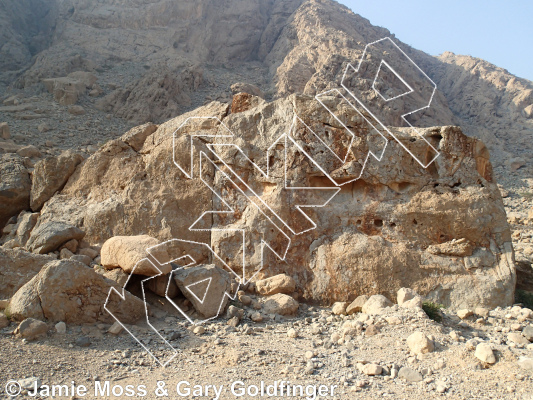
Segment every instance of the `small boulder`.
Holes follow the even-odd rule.
[[[524,337],[521,333],[517,332],[510,332],[507,337],[507,341],[510,342],[521,345],[527,345],[529,344],[529,340]]]
[[[244,93],[248,93],[248,94],[262,98],[264,98],[264,93],[256,86],[252,84],[242,82],[238,82],[231,85],[231,90],[233,94]]]
[[[533,342],[533,327],[532,325],[528,325],[522,330],[522,334],[528,341]]]
[[[399,370],[398,377],[401,379],[403,379],[409,382],[418,382],[422,381],[423,378],[421,374],[417,371],[409,367],[403,367]]]
[[[173,298],[177,296],[179,292],[179,290],[174,279],[172,278],[170,274],[163,274],[149,279],[145,281],[148,289],[159,296],[164,297]]]
[[[63,321],[59,322],[55,325],[56,332],[59,334],[65,334],[66,332],[66,325]]]
[[[407,343],[412,353],[417,354],[416,355],[429,353],[434,351],[434,345],[433,341],[428,338],[423,332],[417,331],[410,335],[407,340]]]
[[[111,281],[96,273],[93,269],[73,260],[56,260],[45,265],[38,274],[16,292],[9,305],[9,310],[14,320],[21,320],[27,318],[46,319],[53,322],[80,323],[106,322],[113,320],[108,310],[125,323],[134,323],[145,315],[144,302],[124,290],[124,299],[109,289],[113,288],[122,294],[122,288]],[[107,303],[107,310],[104,307]]]
[[[272,295],[280,293],[289,294],[294,292],[296,288],[296,284],[293,278],[284,274],[280,274],[275,276],[261,280],[256,282],[256,291],[260,294],[266,296]]]
[[[346,309],[348,305],[348,303],[346,302],[337,302],[333,304],[332,309],[332,313],[336,315],[346,315]]]
[[[368,314],[378,314],[382,312],[385,308],[393,305],[392,302],[382,295],[372,295],[365,303],[362,308],[362,312]]]
[[[92,260],[89,256],[83,255],[77,254],[79,255],[73,255],[69,258],[71,259],[82,263],[86,265],[86,266],[90,266],[92,262]]]
[[[297,301],[290,296],[283,294],[279,293],[272,296],[267,299],[264,304],[264,311],[268,314],[290,315],[294,315],[297,313],[299,305]]]
[[[8,326],[9,326],[10,322],[9,320],[4,313],[0,313],[0,329],[2,329]]]
[[[376,364],[368,363],[370,364],[366,364],[362,367],[362,371],[365,375],[372,376],[380,375],[381,374],[383,370],[381,366]]]
[[[457,316],[461,319],[465,319],[473,315],[473,311],[471,310],[466,309],[462,309],[457,311]]]
[[[353,302],[348,305],[346,309],[346,313],[349,315],[362,311],[362,308],[367,301],[368,301],[369,297],[365,295],[359,295]]]
[[[229,273],[213,264],[209,265],[202,265],[194,267],[180,269],[173,271],[174,279],[178,287],[182,293],[193,305],[196,311],[197,311],[206,318],[212,318],[224,311],[228,302],[228,297],[226,294],[231,292],[231,282]]]
[[[40,224],[38,227],[34,228],[27,243],[27,248],[34,253],[39,254],[46,254],[58,249],[63,244],[72,239],[81,240],[86,234],[80,229],[67,223],[55,221],[50,221]]]
[[[20,323],[15,332],[15,333],[28,340],[32,340],[42,336],[46,335],[48,328],[47,324],[39,320],[32,318],[27,318]]]
[[[408,300],[403,302],[401,306],[401,307],[406,308],[422,308],[423,302],[422,303],[422,298],[418,295]]]
[[[397,304],[401,306],[404,302],[408,301],[418,296],[419,296],[417,292],[412,289],[408,288],[402,288],[398,290],[397,295]]]
[[[481,361],[487,364],[493,364],[496,362],[496,358],[490,344],[486,343],[481,343],[476,346],[475,354],[474,354],[476,358],[477,358]]]
[[[149,254],[147,250],[159,244],[159,240],[147,235],[140,235],[138,236],[116,236],[109,239],[103,244],[101,251],[101,263],[106,269],[120,268],[125,272],[129,274],[134,273],[138,275],[151,276],[161,274],[147,258]],[[164,274],[170,273],[172,268],[169,262],[165,264],[160,264],[156,267]],[[169,259],[168,255],[159,253],[157,259],[165,260]],[[165,252],[165,248],[156,248],[156,252]]]

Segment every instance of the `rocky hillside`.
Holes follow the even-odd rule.
[[[331,0],[251,1],[221,1],[178,2],[169,0],[137,1],[41,0],[36,7],[22,7],[20,2],[2,2],[7,14],[14,16],[0,24],[2,35],[13,45],[3,47],[3,64],[0,68],[0,79],[11,88],[23,88],[22,93],[43,90],[43,79],[64,77],[78,70],[91,72],[97,79],[92,92],[81,90],[80,101],[90,107],[133,122],[161,122],[181,112],[196,108],[207,100],[228,100],[232,83],[243,81],[258,85],[269,99],[296,93],[314,94],[338,85],[347,63],[358,61],[367,43],[393,34],[385,29],[372,26],[367,20]],[[419,125],[429,126],[459,124],[469,134],[486,140],[497,166],[512,158],[522,158],[516,161],[530,168],[531,141],[526,138],[532,130],[533,84],[481,60],[446,53],[436,59],[397,40],[402,49],[427,71],[439,90],[430,110],[418,118]],[[33,29],[24,29],[30,23]]]

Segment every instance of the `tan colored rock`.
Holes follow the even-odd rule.
[[[412,353],[417,354],[424,354],[429,353],[434,351],[434,344],[432,340],[427,337],[423,332],[417,331],[410,335],[407,339],[407,343]]]
[[[16,239],[20,246],[24,247],[29,239],[31,232],[35,226],[37,222],[39,217],[38,213],[24,212],[18,216],[17,222]]]
[[[403,305],[402,303],[401,307],[406,308],[422,308],[423,302],[421,297],[419,296],[415,296],[415,297],[407,301],[403,302]]]
[[[397,293],[397,304],[401,306],[403,303],[416,297],[418,294],[417,292],[409,288],[401,288]]]
[[[457,310],[457,316],[462,319],[465,319],[473,315],[475,313],[471,310],[467,309]]]
[[[510,342],[521,345],[528,345],[530,341],[519,332],[512,332],[507,335],[507,339],[509,343]]]
[[[9,326],[10,322],[8,318],[6,317],[4,313],[0,313],[0,329],[2,329],[8,326]]]
[[[17,215],[21,211],[29,208],[29,198],[31,186],[31,182],[29,174],[20,156],[12,154],[5,154],[0,156],[0,227],[4,227],[10,217]]]
[[[39,255],[28,252],[21,248],[7,249],[0,247],[0,282],[3,282],[0,286],[0,299],[4,299],[9,298],[15,294],[21,287],[32,279],[42,268],[46,264],[54,260],[54,257],[46,255]]]
[[[30,202],[30,206],[34,212],[41,209],[42,205],[56,192],[61,190],[78,165],[84,158],[80,155],[69,150],[56,157],[52,156],[43,159],[36,163],[32,177],[32,184]]]
[[[91,248],[83,248],[79,250],[78,254],[87,256],[91,258],[91,260],[95,258],[99,255],[99,253],[98,251]]]
[[[277,294],[279,293],[290,294],[294,292],[296,288],[296,284],[293,278],[284,274],[280,274],[275,276],[261,280],[255,281],[256,292],[262,295],[267,296]]]
[[[115,288],[122,294],[122,289],[113,282],[105,278],[83,264],[72,260],[59,260],[51,262],[44,266],[38,274],[16,292],[9,305],[9,311],[15,320],[21,320],[27,318],[46,319],[53,322],[61,321],[75,324],[113,321],[111,315],[103,308],[111,288]],[[145,314],[143,301],[125,291],[125,300],[121,300],[119,296],[115,294],[111,295],[107,303],[108,309],[124,323],[134,323]]]
[[[230,115],[226,104],[213,103],[160,125],[156,131],[147,137],[141,150],[137,152],[122,140],[114,140],[105,145],[79,167],[60,194],[51,198],[42,209],[41,220],[51,220],[60,216],[74,225],[83,223],[90,243],[101,243],[111,236],[147,234],[162,241],[187,235],[187,240],[208,243],[235,271],[243,269],[236,260],[242,245],[242,228],[248,229],[245,246],[250,264],[247,271],[255,271],[261,264],[260,243],[263,239],[283,253],[286,239],[211,163],[202,163],[204,179],[236,205],[236,215],[216,215],[200,222],[208,226],[224,226],[229,231],[188,231],[191,224],[204,212],[222,208],[220,202],[195,173],[191,180],[171,162],[175,153],[184,171],[190,171],[191,139],[193,154],[209,153],[205,142],[229,142],[212,138],[226,129],[215,120],[186,120],[191,116],[217,115],[235,135],[231,140],[265,169],[267,150],[292,123],[294,112],[302,119],[293,126],[294,139],[313,150],[308,155],[321,162],[321,170],[295,147],[287,152],[292,185],[311,187],[331,182],[325,175],[325,171],[341,182],[352,181],[325,207],[305,210],[317,228],[291,241],[286,260],[282,262],[269,251],[265,261],[272,271],[284,272],[298,282],[298,292],[305,298],[328,304],[350,298],[355,293],[382,293],[393,299],[401,287],[410,287],[426,299],[455,309],[481,307],[491,308],[512,303],[516,276],[510,233],[498,188],[494,180],[487,148],[478,140],[466,136],[455,126],[422,129],[422,133],[439,149],[440,155],[429,168],[421,167],[399,143],[409,146],[414,153],[427,155],[427,144],[410,128],[393,129],[398,140],[389,141],[381,163],[371,157],[363,170],[358,160],[365,158],[375,139],[360,115],[334,96],[322,100],[335,115],[340,115],[360,131],[360,139],[348,152],[349,133],[329,111],[311,96],[294,95]],[[273,155],[272,169],[268,182],[259,170],[249,166],[244,158],[236,155],[235,148],[226,146],[216,153],[230,165],[245,169],[247,184],[294,229],[310,229],[314,226],[294,208],[299,195],[282,187],[284,151]],[[459,237],[472,244],[472,255],[433,254],[425,250],[430,246],[450,242]],[[349,154],[344,163],[317,146],[309,129],[324,138],[330,138],[342,153]],[[199,131],[206,134],[205,141],[190,138]],[[198,262],[210,262],[207,254],[199,254]],[[199,171],[198,157],[193,157],[194,171]]]
[[[362,311],[362,308],[369,298],[369,297],[365,295],[361,295],[356,298],[353,302],[348,305],[346,309],[346,313],[349,315]]]
[[[382,372],[382,368],[381,366],[376,364],[368,363],[363,366],[362,371],[365,375],[371,376],[380,375]]]
[[[15,332],[15,333],[28,340],[33,340],[40,337],[45,336],[48,330],[48,327],[46,323],[36,319],[32,318],[27,318],[19,324]]]
[[[278,293],[269,297],[265,302],[263,306],[264,312],[268,314],[291,315],[295,315],[298,311],[299,303],[291,297],[285,294]]]
[[[347,313],[347,306],[350,304],[346,302],[337,302],[333,304],[332,309],[332,313],[336,315],[346,315]]]
[[[122,325],[119,323],[115,321],[112,326],[108,329],[108,333],[109,333],[113,335],[117,335],[121,333],[124,329]]]
[[[496,362],[496,358],[490,344],[486,343],[481,343],[476,346],[475,354],[474,354],[476,358],[477,358],[483,362],[489,364],[493,364]]]
[[[264,98],[264,95],[262,91],[256,86],[252,84],[240,82],[239,82],[232,85],[231,86],[231,90],[234,95],[240,93],[245,93],[262,98]]]
[[[226,293],[231,295],[231,283],[229,273],[224,270],[213,265],[202,265],[202,266],[180,269],[173,271],[174,279],[180,291],[192,304],[197,311],[206,318],[211,318],[222,314],[228,303],[229,297],[224,295]]]
[[[83,115],[86,113],[85,109],[81,106],[77,105],[73,105],[68,108],[68,113],[76,116]]]
[[[22,147],[16,151],[17,154],[22,157],[35,158],[40,158],[42,157],[42,153],[40,151],[36,146],[32,145],[28,145]]]
[[[168,264],[159,265],[157,270],[153,264],[146,259],[150,253],[146,250],[160,244],[159,240],[146,235],[139,236],[116,236],[106,241],[102,247],[101,252],[101,263],[106,269],[120,268],[125,272],[129,274],[134,273],[138,275],[153,276],[161,273],[168,274],[173,268]],[[167,255],[163,255],[163,259],[169,259]]]
[[[366,301],[362,308],[362,312],[368,314],[378,314],[382,312],[385,308],[393,305],[392,302],[382,295],[373,295]]]
[[[9,126],[6,122],[2,122],[1,124],[0,122],[0,137],[5,140],[7,140],[11,138],[11,136]]]
[[[65,223],[54,221],[41,223],[32,230],[31,234],[26,246],[28,249],[37,254],[46,254],[58,249],[63,244],[73,239],[80,240],[84,237],[85,233],[80,229],[74,226]]]

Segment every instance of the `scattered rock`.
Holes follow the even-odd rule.
[[[278,293],[268,298],[265,302],[263,307],[265,312],[268,314],[291,315],[295,315],[298,311],[299,303],[291,297],[285,294]]]
[[[362,369],[362,371],[365,375],[372,376],[379,375],[381,374],[383,370],[381,366],[376,364],[368,363],[370,364],[365,364]]]
[[[122,325],[119,323],[115,321],[108,330],[107,332],[113,335],[119,335],[123,330],[124,329]]]
[[[39,320],[32,318],[27,318],[22,321],[16,329],[15,333],[28,340],[33,340],[41,336],[47,335],[48,328],[47,324]]]
[[[287,331],[287,336],[290,338],[297,338],[298,336],[298,332],[294,329],[292,328]]]
[[[347,314],[350,315],[362,311],[362,308],[367,301],[368,301],[369,297],[365,295],[361,295],[356,298],[351,304],[347,306],[346,311]]]
[[[260,294],[266,296],[277,294],[279,293],[290,294],[294,292],[296,288],[296,284],[293,278],[284,274],[280,274],[266,279],[256,281],[256,291]]]
[[[201,335],[205,333],[205,328],[202,326],[197,326],[193,329],[193,333],[197,335]]]
[[[473,311],[467,309],[457,310],[457,316],[462,319],[465,319],[473,315],[474,314]]]
[[[332,309],[332,313],[336,315],[346,315],[348,303],[346,302],[337,302],[333,304]]]
[[[62,222],[52,221],[42,223],[32,230],[30,237],[27,243],[27,248],[31,251],[37,254],[46,254],[58,249],[63,244],[72,239],[81,240],[86,234],[80,229],[74,226]]]
[[[533,342],[533,325],[528,325],[522,330],[522,334],[525,338],[531,342]]]
[[[22,157],[35,158],[40,158],[43,156],[42,155],[38,148],[32,145],[26,145],[28,146],[24,146],[18,150],[17,149],[17,154]]]
[[[59,334],[65,334],[67,329],[66,330],[66,325],[65,323],[61,321],[56,324],[55,325],[56,332]]]
[[[405,302],[410,300],[418,296],[419,296],[417,292],[409,288],[402,288],[398,290],[397,295],[397,304],[401,306]]]
[[[490,344],[486,343],[481,343],[476,346],[475,354],[474,354],[476,358],[477,358],[481,361],[488,364],[493,364],[496,362],[496,358]]]
[[[404,379],[409,382],[418,382],[422,381],[423,378],[421,374],[417,371],[409,367],[401,367],[399,371],[398,376],[400,379]]]
[[[382,295],[372,295],[365,303],[362,308],[362,312],[368,314],[378,314],[382,312],[385,308],[393,305],[392,302]]]
[[[417,331],[410,335],[407,340],[407,343],[411,351],[415,354],[422,354],[429,353],[434,351],[434,345],[433,341],[428,338],[424,333]]]
[[[507,337],[508,341],[513,343],[523,345],[527,345],[529,344],[529,340],[522,335],[521,333],[515,332],[510,332]]]

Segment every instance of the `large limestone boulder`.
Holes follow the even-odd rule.
[[[121,268],[125,272],[129,274],[133,273],[138,275],[153,276],[161,273],[167,274],[173,269],[169,263],[163,264],[158,264],[158,269],[154,268],[154,264],[147,259],[150,254],[148,250],[161,243],[160,241],[147,235],[140,235],[138,236],[120,236],[114,237],[106,241],[102,247],[101,252],[101,264],[107,269]],[[165,249],[161,247],[153,249],[158,253],[151,255],[158,256],[156,260],[166,260],[170,261],[168,255],[165,254]]]
[[[63,187],[78,165],[84,158],[80,155],[68,150],[57,156],[50,156],[43,159],[36,163],[34,169],[32,176],[32,182],[30,202],[30,206],[33,211],[38,211],[47,200],[57,191]]]
[[[104,308],[110,289],[115,288],[121,293],[122,289],[116,283],[105,278],[90,268],[79,262],[71,260],[57,260],[49,263],[31,280],[18,290],[11,300],[8,309],[12,317],[17,320],[32,318],[54,322],[62,321],[66,323],[92,323],[100,321],[108,322],[113,320],[111,316]],[[121,300],[118,296],[111,297],[107,306],[122,323],[134,323],[144,315],[144,302],[138,298],[125,291],[125,300]]]
[[[20,211],[29,209],[29,205],[31,185],[31,180],[28,172],[21,157],[15,154],[5,154],[0,156],[0,227],[4,227],[9,218],[19,213]]]
[[[385,143],[342,98],[326,96],[319,102],[311,96],[294,95],[270,103],[263,102],[237,113],[228,113],[228,106],[215,102],[162,124],[146,139],[138,152],[122,139],[109,142],[77,168],[60,194],[53,196],[42,208],[41,221],[61,219],[83,229],[91,243],[101,243],[113,236],[147,234],[161,241],[177,238],[206,243],[235,271],[242,271],[242,232],[245,231],[246,273],[250,276],[264,264],[272,275],[284,273],[294,279],[300,298],[330,304],[360,295],[382,294],[394,299],[400,287],[409,287],[426,299],[454,308],[492,307],[511,304],[514,298],[515,270],[511,237],[500,193],[493,176],[487,148],[478,140],[465,136],[459,128],[451,126],[421,129],[422,138],[410,128],[391,128],[396,138]],[[228,167],[248,185],[247,191],[242,191],[229,180]],[[435,155],[428,143],[440,154],[427,168],[414,160],[413,155],[428,163]],[[317,192],[288,190],[285,186],[326,189]],[[322,207],[307,207],[303,216],[296,204],[326,204]],[[195,262],[210,263],[210,255],[200,254]],[[215,156],[208,147],[210,143],[218,145]],[[213,118],[189,120],[193,117],[218,117],[224,125]],[[263,251],[262,240],[275,251]],[[281,136],[290,129],[292,140]],[[379,162],[369,151],[383,156]],[[227,213],[229,203],[236,212]],[[282,233],[279,224],[290,228]],[[203,159],[200,179],[200,151]],[[290,166],[285,175],[285,160]],[[276,254],[287,255],[283,261]],[[226,213],[205,213],[212,210]]]
[[[33,252],[39,254],[46,254],[58,249],[63,244],[73,239],[80,241],[85,235],[83,231],[77,227],[62,222],[54,221],[41,223],[32,230],[26,247]]]
[[[12,297],[21,287],[32,279],[42,268],[46,264],[56,259],[49,255],[40,255],[27,252],[20,248],[8,249],[0,247],[0,299],[6,299]]]

